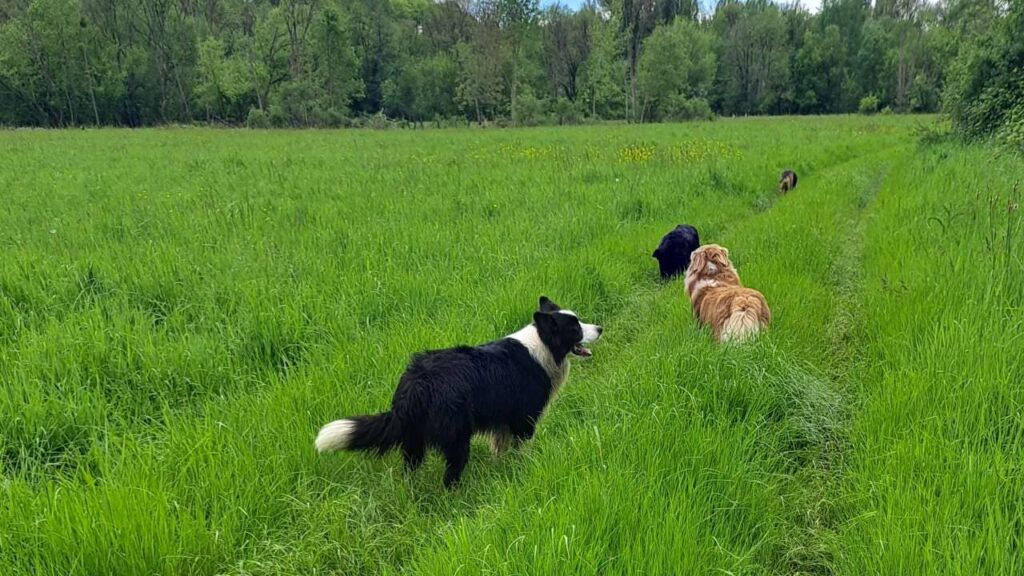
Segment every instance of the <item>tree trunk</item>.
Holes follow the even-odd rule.
[[[185,92],[177,66],[174,66],[173,73],[174,71],[174,77],[180,100],[181,100],[184,115],[187,120],[191,120],[192,118],[189,99]]]
[[[77,117],[71,90],[73,83],[70,74],[71,63],[70,60],[70,52],[68,51],[64,32],[64,26],[60,25],[58,31],[59,42],[61,50],[61,54],[64,61],[64,71],[63,69],[64,83],[63,90],[71,118],[71,125],[77,124]]]
[[[897,109],[904,112],[905,108],[907,85],[907,71],[908,67],[906,59],[906,49],[905,34],[901,34],[898,61],[896,99]]]
[[[632,112],[631,114],[627,113],[627,117],[632,121],[636,119],[637,109],[637,78],[638,56],[637,52],[638,48],[636,48],[630,57],[629,68],[629,95],[630,105],[627,110]]]
[[[512,126],[518,126],[517,95],[520,46],[518,38],[513,38],[512,63],[512,75],[510,95],[510,106]],[[515,30],[513,34],[517,33]]]
[[[95,92],[95,81],[91,72],[88,56],[84,40],[83,42],[80,37],[84,66],[84,70],[89,82],[90,99],[94,115],[94,125],[99,127],[100,123]]]
[[[513,64],[513,76],[511,86],[511,99],[510,106],[511,110],[512,126],[518,126],[518,116],[516,103],[517,95],[517,81],[516,64]]]

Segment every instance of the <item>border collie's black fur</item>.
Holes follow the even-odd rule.
[[[591,356],[583,345],[598,339],[602,331],[600,326],[581,323],[573,312],[561,308],[542,296],[533,323],[505,338],[475,347],[462,346],[443,350],[429,351],[415,355],[401,378],[389,411],[374,415],[354,417],[333,422],[323,427],[315,442],[319,452],[342,450],[373,450],[381,454],[400,446],[407,467],[413,471],[422,463],[427,446],[442,451],[447,463],[444,481],[446,488],[457,484],[469,458],[470,440],[474,433],[491,433],[493,451],[498,454],[510,444],[517,444],[532,437],[537,423],[547,405],[568,374],[568,355]]]
[[[698,231],[692,226],[688,225],[679,225],[663,237],[657,249],[653,252],[652,257],[658,259],[662,279],[668,279],[685,271],[689,264],[691,253],[700,246]]]

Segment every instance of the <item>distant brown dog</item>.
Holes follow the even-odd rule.
[[[736,271],[728,257],[728,250],[716,244],[710,244],[701,247],[692,253],[685,279],[685,286],[691,301],[694,316],[700,325],[711,325],[716,342],[744,341],[769,325],[771,318],[771,312],[763,295],[754,289],[743,287]]]
[[[791,170],[784,170],[780,178],[779,187],[780,194],[784,194],[796,187],[797,183],[797,174]]]

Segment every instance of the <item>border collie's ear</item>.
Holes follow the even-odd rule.
[[[550,312],[538,311],[533,314],[534,323],[537,327],[539,332],[540,331],[551,333],[556,330],[554,315]]]
[[[539,300],[539,311],[543,312],[550,313],[560,310],[560,307],[545,296],[541,296]]]
[[[652,254],[653,259],[658,257],[660,252],[660,248],[656,249],[655,250]]]

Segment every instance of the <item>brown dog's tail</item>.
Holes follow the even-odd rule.
[[[762,296],[755,292],[737,296],[731,303],[731,314],[722,327],[720,338],[721,342],[741,342],[757,334],[761,328],[767,326],[770,321],[770,312]]]

